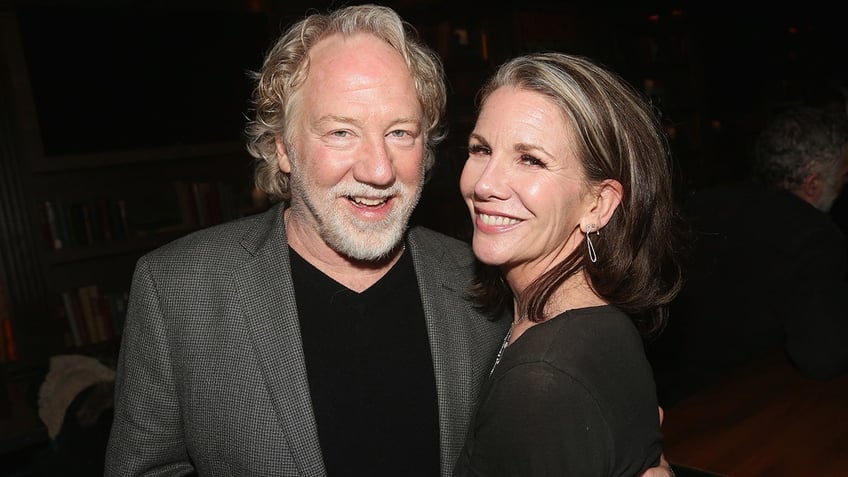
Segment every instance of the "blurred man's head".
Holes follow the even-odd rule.
[[[769,186],[787,190],[824,212],[829,211],[848,179],[848,115],[843,111],[828,110],[803,106],[796,106],[781,111],[765,126],[755,143],[753,173],[755,181]]]

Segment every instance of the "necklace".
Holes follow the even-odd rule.
[[[509,341],[511,337],[514,328],[517,322],[513,321],[504,338],[493,365],[490,371],[489,375],[491,375],[496,367],[500,361],[506,349],[509,345]]]

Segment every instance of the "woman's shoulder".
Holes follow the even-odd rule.
[[[527,331],[528,337],[536,336],[536,358],[552,368],[590,386],[606,386],[611,380],[621,385],[629,384],[640,387],[652,385],[652,374],[645,353],[641,335],[629,316],[614,306],[606,305],[570,310]],[[599,394],[607,393],[598,389]]]
[[[546,322],[551,328],[550,333],[552,339],[556,339],[572,341],[589,342],[594,346],[611,347],[618,347],[620,339],[627,339],[628,343],[634,339],[641,344],[641,337],[631,317],[613,305],[602,305],[575,309],[566,311]]]

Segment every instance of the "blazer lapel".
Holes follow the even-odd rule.
[[[242,311],[257,354],[260,370],[266,381],[271,400],[284,431],[293,456],[302,476],[325,476],[326,472],[323,463],[311,401],[303,352],[282,213],[284,208],[280,205],[268,212],[269,216],[263,227],[249,232],[242,244],[254,257],[235,272],[235,282],[242,300]]]
[[[438,399],[442,476],[452,475],[453,467],[460,453],[475,404],[477,392],[494,357],[498,341],[502,338],[509,321],[504,319],[494,323],[475,312],[467,297],[466,291],[472,277],[473,259],[469,251],[463,249],[461,254],[456,245],[448,252],[439,235],[423,236],[434,232],[413,228],[408,238],[421,293],[433,359]]]

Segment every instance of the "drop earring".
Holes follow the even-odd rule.
[[[598,258],[595,249],[591,240],[590,235],[592,231],[595,227],[594,223],[587,225],[586,232],[586,238],[589,257],[592,263],[596,263]],[[599,236],[599,229],[597,233]]]

